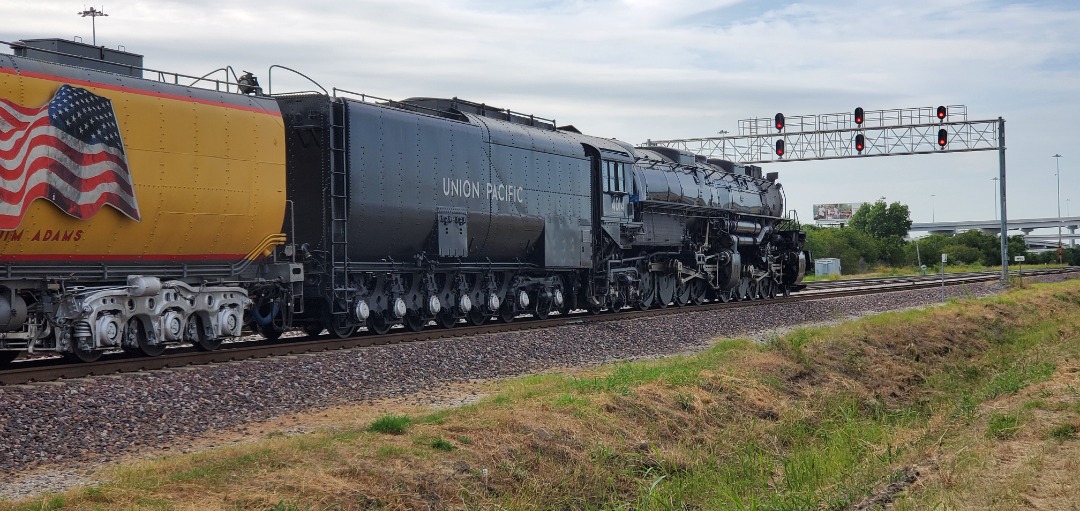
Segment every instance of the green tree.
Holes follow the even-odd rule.
[[[897,202],[887,205],[883,198],[872,204],[864,204],[852,215],[849,225],[853,228],[864,232],[876,238],[885,239],[892,237],[901,239],[908,235],[912,223],[908,206]]]

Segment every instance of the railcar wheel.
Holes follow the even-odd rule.
[[[466,321],[472,326],[480,326],[484,324],[488,319],[489,315],[483,312],[478,306],[474,306],[466,316]]]
[[[446,310],[444,310],[437,314],[435,320],[437,325],[443,328],[453,328],[458,323],[458,319],[450,312]]]
[[[421,332],[427,324],[427,321],[418,315],[410,313],[411,314],[406,314],[402,321],[406,329],[413,332]]]
[[[667,308],[672,302],[674,300],[676,287],[676,280],[674,276],[668,275],[663,275],[657,278],[657,305],[661,308]]]
[[[301,328],[302,330],[308,337],[317,337],[322,333],[324,329],[321,323],[316,322],[304,324]]]
[[[197,350],[204,351],[212,351],[217,349],[221,346],[223,339],[219,337],[215,338],[207,335],[203,319],[197,315],[192,315],[187,321],[186,326],[185,339],[192,343]]]
[[[0,351],[0,369],[5,368],[21,353],[18,351]]]
[[[706,301],[708,290],[708,284],[704,281],[700,279],[696,279],[690,283],[691,293],[691,300],[694,305],[702,305]]]
[[[392,325],[388,320],[381,315],[377,314],[372,314],[367,321],[367,326],[370,331],[375,334],[380,335],[386,334],[390,329]]]
[[[73,341],[72,352],[63,354],[64,358],[77,362],[90,363],[94,362],[101,358],[104,352],[103,350],[84,350],[80,348],[77,341]]]
[[[124,334],[127,338],[124,344],[129,345],[133,344],[138,346],[138,352],[149,357],[155,357],[160,355],[165,352],[166,347],[163,343],[151,344],[149,338],[142,321],[136,318],[133,318],[128,321]]]
[[[587,300],[585,309],[593,315],[598,315],[604,310],[604,306],[603,302],[599,301],[595,303]]]

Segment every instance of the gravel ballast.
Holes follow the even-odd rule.
[[[939,288],[788,303],[762,302],[757,306],[587,324],[322,353],[315,355],[278,358],[0,388],[0,499],[16,499],[87,483],[91,469],[126,455],[150,453],[163,446],[294,413],[423,392],[427,397],[454,383],[519,375],[569,366],[584,366],[613,361],[683,353],[703,349],[718,337],[755,337],[799,325],[832,321],[860,315],[942,303]],[[945,292],[952,297],[986,296],[1001,291],[1000,283],[948,287]],[[1068,276],[1055,275],[1038,278],[1043,281],[1065,280]]]

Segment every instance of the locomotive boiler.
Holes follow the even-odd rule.
[[[215,89],[164,83],[15,56],[0,56],[0,158],[6,183],[0,203],[0,283],[0,363],[23,351],[54,351],[88,361],[113,348],[155,355],[174,343],[213,349],[246,326],[272,339],[293,328],[344,337],[360,330],[383,334],[398,325],[415,331],[433,324],[444,327],[583,309],[593,312],[772,297],[799,289],[809,258],[801,231],[783,228],[783,193],[774,173],[763,177],[760,169],[658,147],[641,147],[585,134],[551,120],[460,99],[416,98],[396,102],[348,92],[265,95],[249,74],[238,85],[214,82]]]

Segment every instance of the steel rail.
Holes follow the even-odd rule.
[[[91,363],[72,362],[56,358],[15,362],[10,369],[0,371],[0,385],[13,385],[123,373],[177,368],[200,365],[382,345],[557,327],[561,326],[642,318],[665,315],[707,311],[722,308],[742,308],[774,303],[778,304],[831,298],[940,287],[942,283],[940,276],[926,277],[895,277],[830,281],[845,284],[837,287],[814,285],[797,294],[773,299],[710,303],[641,311],[625,310],[615,313],[594,314],[583,312],[552,316],[547,319],[504,323],[499,322],[480,326],[457,326],[453,328],[430,328],[419,332],[399,331],[379,336],[366,334],[344,339],[324,337],[301,341],[296,338],[229,343],[214,351],[207,352],[186,348],[172,349],[159,357],[144,357],[121,353],[108,354],[101,360]],[[976,272],[960,274],[946,274],[945,285],[952,286],[998,280],[998,272]],[[1078,272],[1080,268],[1071,267],[1027,272],[1031,276]]]

